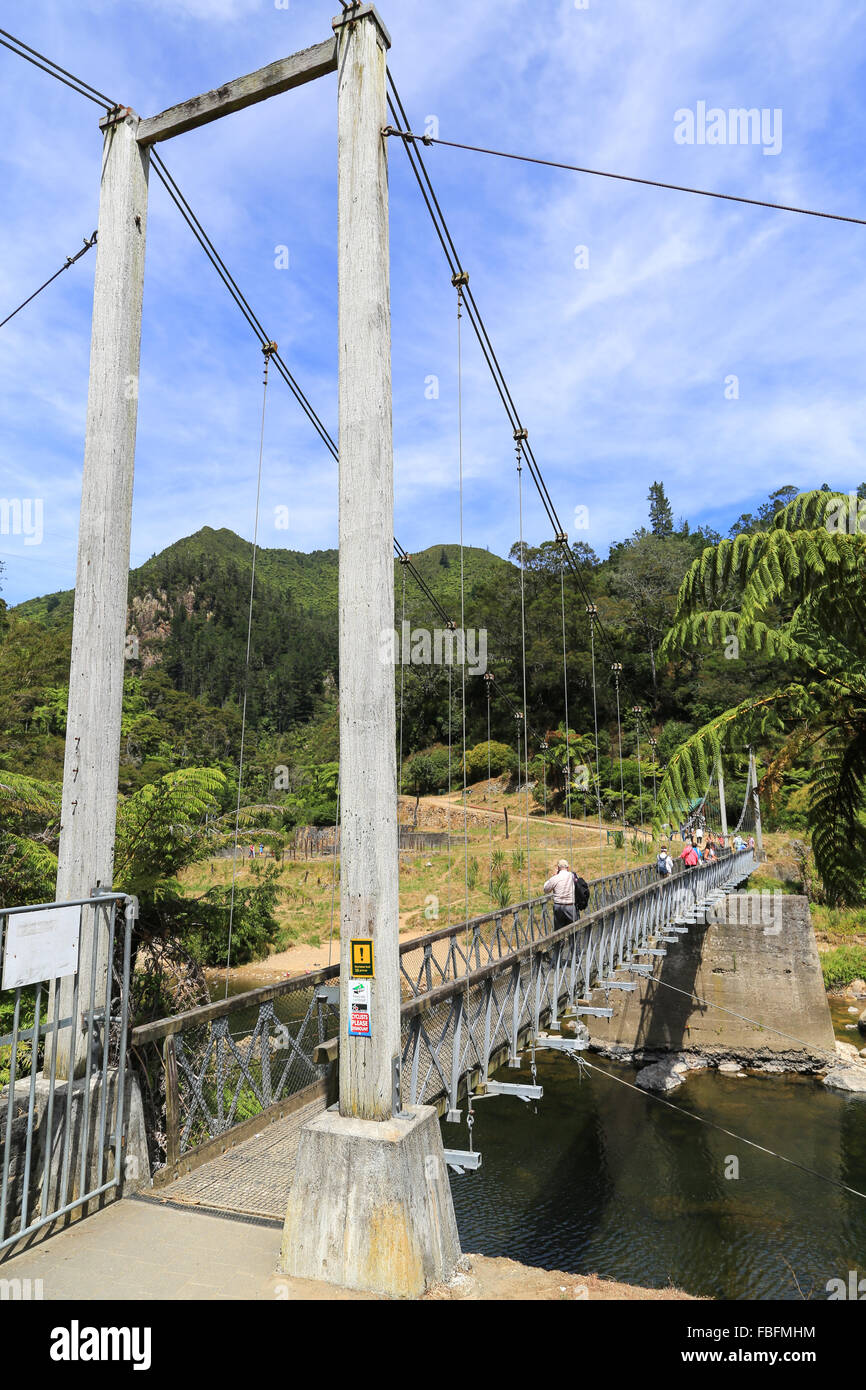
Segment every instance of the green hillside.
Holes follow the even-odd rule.
[[[129,595],[131,602],[166,590],[171,598],[205,584],[206,588],[227,571],[246,574],[248,587],[252,554],[251,545],[229,529],[204,528],[188,537],[181,539],[130,572]],[[266,601],[277,596],[287,597],[298,611],[315,617],[336,619],[338,596],[338,550],[302,551],[261,548],[257,556],[257,596]],[[433,546],[412,556],[414,566],[442,604],[456,616],[459,609],[460,585],[460,550],[458,545]],[[25,600],[12,610],[16,617],[51,628],[68,626],[72,619],[74,590],[66,590]],[[485,582],[513,571],[511,563],[483,549],[468,547],[464,549],[464,589],[467,602],[471,602]],[[395,576],[399,609],[400,565],[395,560]],[[418,599],[419,591],[410,576],[406,583]]]
[[[205,528],[167,548],[130,572],[128,626],[131,652],[126,666],[130,717],[129,762],[148,771],[176,756],[226,759],[233,755],[234,729],[243,694],[253,547],[230,530]],[[303,552],[262,548],[257,557],[247,709],[250,732],[258,739],[279,738],[318,719],[323,731],[325,757],[334,755],[333,703],[338,681],[338,551]],[[57,769],[62,755],[68,661],[74,594],[69,590],[30,599],[10,611],[8,639],[0,652],[0,686],[8,687],[7,717],[0,731],[0,750],[47,774]],[[483,625],[483,591],[503,590],[503,577],[516,573],[508,562],[479,548],[464,551],[466,625]],[[413,557],[415,566],[444,608],[457,619],[460,611],[460,553],[457,545],[435,546]],[[416,627],[442,625],[426,596],[407,572],[406,616]],[[395,626],[403,609],[403,569],[395,559]]]

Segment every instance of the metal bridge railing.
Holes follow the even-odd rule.
[[[657,876],[620,900],[606,903],[581,919],[554,932],[538,930],[547,920],[547,905],[534,902],[520,905],[507,932],[498,931],[486,946],[487,958],[477,963],[472,951],[450,950],[448,961],[472,960],[472,967],[405,1001],[402,1007],[402,1099],[404,1104],[436,1104],[446,1097],[448,1111],[456,1117],[460,1096],[471,1083],[484,1085],[497,1067],[507,1060],[516,1065],[526,1040],[536,1037],[544,1024],[556,1024],[563,1008],[572,1009],[620,969],[633,967],[643,947],[677,917],[692,912],[708,893],[746,878],[754,866],[754,855],[748,850],[677,872],[664,880]]]
[[[131,926],[137,912],[137,899],[122,893],[100,893],[91,898],[0,909],[1,998],[11,1012],[0,1040],[0,1251],[120,1186],[123,1178],[125,1063],[127,1048]],[[81,1048],[74,1046],[84,1035],[82,1074],[70,1082],[58,1074]],[[62,997],[62,982],[72,991]]]
[[[404,998],[422,995],[443,984],[466,977],[474,971],[550,935],[552,928],[548,899],[544,895],[446,927],[400,946],[401,983]],[[589,882],[590,896],[583,918],[661,881],[654,861]],[[674,877],[690,872],[678,859],[674,867]],[[731,857],[726,851],[723,860]]]
[[[234,1141],[260,1129],[263,1115],[274,1118],[326,1093],[329,1065],[337,1056],[339,964],[314,973],[248,992],[134,1029],[130,1039],[149,1092],[154,1165],[172,1171],[221,1151],[229,1131]],[[580,924],[553,934],[550,900],[541,897],[456,924],[400,946],[404,1026],[404,1101],[431,1094],[433,1071],[440,1079],[439,1095],[451,1087],[443,1079],[443,1057],[452,1065],[449,1039],[429,1036],[428,1010],[458,989],[476,988],[485,971],[493,977],[538,949],[582,931],[590,944],[589,963],[598,957],[596,919],[608,923],[613,906],[649,894],[661,885],[654,862],[591,882],[589,905]],[[417,1003],[425,1021],[420,1038],[407,1053],[407,1011]],[[686,897],[699,871],[678,867],[669,884],[681,885]],[[487,1020],[491,1048],[501,1045],[501,1018]],[[521,994],[518,1024],[525,1026],[525,1000]],[[507,999],[514,992],[507,973]],[[497,1000],[504,986],[500,980],[494,992]]]
[[[183,1158],[204,1150],[234,1128],[255,1133],[257,1117],[281,1105],[284,1114],[325,1086],[329,1066],[315,1060],[317,1048],[333,1034],[338,1016],[339,964],[322,970],[244,993],[133,1029],[130,1042],[149,1093],[154,1166],[175,1169]]]

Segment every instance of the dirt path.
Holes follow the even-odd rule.
[[[544,815],[540,808],[535,814],[530,813],[529,817],[508,807],[509,824],[520,823],[541,827],[547,825],[567,830],[592,838],[598,836],[599,828],[597,823],[593,824],[577,820],[570,821],[562,816]],[[459,793],[450,795],[428,795],[419,797],[419,809],[426,807],[431,810],[445,811],[450,810],[462,817],[463,806]],[[486,823],[492,820],[500,825],[504,823],[503,807],[490,808],[467,800],[466,807],[468,818]],[[602,822],[602,830],[613,833],[622,828],[619,824]],[[414,811],[415,801],[413,797],[401,796],[400,803]],[[418,825],[419,832],[425,827]]]
[[[508,808],[509,822],[529,823],[533,825],[543,825],[545,821],[549,824],[590,834],[598,834],[598,826],[575,820],[571,821],[563,817],[549,815],[545,818],[540,808],[537,814],[528,817]],[[449,797],[436,795],[420,796],[419,805],[455,810],[462,814],[462,801],[458,793]],[[501,824],[504,820],[503,809],[485,807],[467,800],[466,809],[475,816],[484,819],[494,819]],[[403,796],[399,799],[414,808],[415,798]],[[616,825],[603,823],[602,829],[613,831],[622,828]]]

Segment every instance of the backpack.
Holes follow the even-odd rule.
[[[657,870],[660,876],[667,876],[669,871],[668,868],[668,857],[666,851],[661,851],[657,856]]]
[[[590,895],[589,887],[585,880],[575,873],[573,874],[574,884],[574,893],[575,907],[580,911],[584,910],[589,903]]]

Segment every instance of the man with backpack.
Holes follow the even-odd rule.
[[[659,877],[665,877],[671,875],[673,871],[673,861],[669,853],[665,844],[662,844],[657,857],[657,870]]]
[[[581,909],[587,905],[589,898],[589,890],[583,879],[571,871],[567,860],[559,859],[556,873],[546,881],[543,888],[544,893],[553,893],[554,911],[554,931],[578,919]]]

